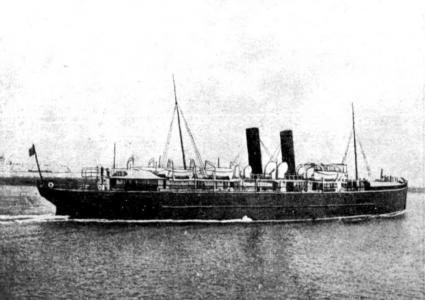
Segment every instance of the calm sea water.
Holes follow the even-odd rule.
[[[375,219],[358,223],[331,222],[327,223],[271,224],[227,224],[165,225],[93,223],[80,223],[68,221],[49,221],[38,219],[27,222],[6,221],[0,223],[0,299],[85,299],[89,298],[112,299],[146,299],[169,298],[192,299],[206,298],[215,299],[266,299],[275,298],[318,299],[322,298],[425,299],[424,243],[425,223],[425,194],[412,194],[408,194],[408,211],[404,217],[389,219]]]

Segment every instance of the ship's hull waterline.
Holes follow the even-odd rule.
[[[308,220],[316,220],[359,216],[396,215],[406,209],[407,186],[403,186],[394,189],[346,192],[288,192],[282,193],[272,192],[268,193],[234,192],[175,192],[107,191],[88,191],[38,187],[41,195],[56,206],[56,215],[65,215],[77,219],[153,220],[185,220],[189,221],[204,220],[237,220],[246,219],[256,221],[270,221],[283,220],[287,221]]]

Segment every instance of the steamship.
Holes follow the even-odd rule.
[[[39,181],[38,188],[41,195],[56,206],[56,214],[78,219],[146,220],[150,222],[175,221],[192,222],[240,220],[267,221],[295,221],[366,217],[373,216],[393,216],[402,214],[406,209],[407,181],[402,177],[385,176],[381,171],[381,178],[374,180],[359,178],[357,170],[357,159],[356,140],[353,107],[353,128],[352,135],[354,143],[356,174],[355,178],[349,178],[346,163],[328,164],[309,163],[296,166],[292,130],[280,131],[280,142],[281,162],[273,158],[263,167],[259,128],[246,128],[247,149],[249,165],[243,168],[234,161],[226,168],[208,161],[203,162],[190,129],[178,104],[174,84],[175,106],[165,149],[159,161],[151,160],[147,166],[138,167],[134,166],[134,159],[129,159],[126,169],[98,167],[82,169],[82,181],[72,187],[63,187],[53,181]],[[183,168],[176,167],[172,160],[167,160],[168,143],[176,114],[177,118],[182,152]],[[186,161],[181,126],[182,118],[195,149],[196,159],[191,159],[188,167]]]

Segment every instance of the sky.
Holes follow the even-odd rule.
[[[279,131],[292,128],[294,135],[296,163],[313,162],[341,162],[351,131],[351,102],[355,108],[357,133],[374,176],[378,176],[381,168],[388,174],[406,177],[411,185],[424,186],[425,93],[425,3],[421,1],[288,1],[237,0],[233,1],[43,1],[18,1],[0,1],[0,152],[13,161],[32,162],[33,158],[28,158],[28,148],[34,142],[41,163],[62,163],[77,171],[84,166],[112,166],[113,144],[117,144],[117,164],[122,167],[131,155],[136,156],[136,165],[146,164],[149,159],[163,153],[174,104],[172,74],[176,81],[177,96],[203,159],[227,164],[239,155],[241,165],[247,164],[245,128],[258,126],[263,143],[273,152],[279,145]],[[168,153],[176,164],[181,164],[177,129],[175,125]],[[187,134],[183,129],[187,157],[195,157]],[[364,160],[359,152],[359,171],[361,176],[367,176]],[[349,172],[353,172],[352,145],[348,155]],[[269,158],[263,150],[263,162]]]

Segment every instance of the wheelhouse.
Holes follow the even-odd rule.
[[[151,172],[143,170],[131,169],[129,170],[118,170],[112,173],[109,179],[109,189],[112,190],[138,191],[156,191],[164,186],[164,178],[157,176]]]

